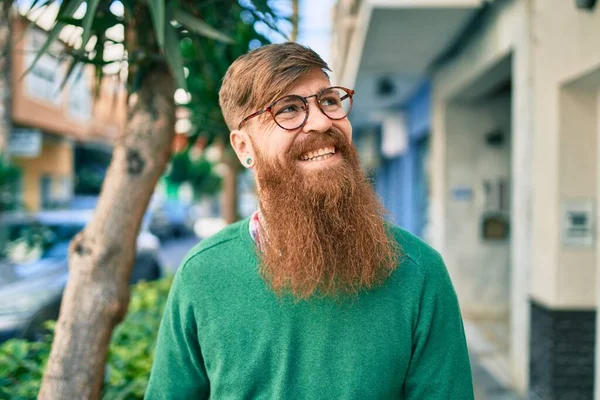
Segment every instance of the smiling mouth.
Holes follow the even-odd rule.
[[[300,160],[305,161],[318,161],[326,159],[331,157],[335,154],[336,150],[334,146],[327,147],[321,148],[317,150],[308,152],[300,156]]]

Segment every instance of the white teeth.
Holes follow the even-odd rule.
[[[300,158],[304,161],[316,161],[328,158],[334,154],[335,154],[335,147],[331,146],[333,147],[329,147],[318,149],[319,150],[308,152]]]
[[[330,153],[328,154],[327,154],[319,156],[312,158],[304,160],[309,162],[314,161],[318,161],[326,159],[333,156],[334,155]]]

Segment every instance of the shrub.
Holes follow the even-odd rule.
[[[168,277],[154,282],[140,282],[132,288],[132,294],[127,317],[115,330],[111,339],[106,367],[105,382],[103,393],[103,400],[120,399],[140,399],[144,396],[152,364],[156,337],[172,279]],[[54,321],[49,321],[46,325],[51,331],[39,342],[30,342],[20,339],[12,339],[0,345],[0,399],[36,399],[44,369],[47,362],[51,346]]]

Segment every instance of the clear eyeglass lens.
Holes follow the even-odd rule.
[[[294,95],[290,95],[279,100],[271,106],[271,111],[277,124],[285,129],[293,130],[298,128],[305,122],[307,111],[305,101],[301,97]],[[321,93],[318,99],[319,105],[322,111],[331,119],[341,119],[348,115],[352,106],[351,95],[346,91],[339,88],[330,88]]]
[[[282,127],[286,129],[294,129],[300,126],[304,122],[306,115],[306,105],[303,100],[303,99],[297,96],[287,96],[276,102],[272,107],[272,113],[277,123]]]
[[[342,119],[349,113],[351,106],[351,99],[349,93],[342,89],[338,88],[331,88],[322,92],[319,98],[319,103],[321,108],[326,115],[333,119]]]

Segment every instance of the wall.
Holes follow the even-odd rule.
[[[559,185],[559,206],[561,210],[565,202],[576,201],[588,201],[595,202],[597,190],[596,180],[597,144],[598,121],[597,114],[597,86],[577,88],[567,86],[560,89],[559,102],[560,156]],[[567,246],[560,244],[558,254],[558,260],[556,295],[555,301],[563,308],[594,308],[596,292],[595,278],[596,258],[597,254],[594,248],[575,246]]]
[[[99,140],[114,142],[122,133],[122,128],[125,118],[125,91],[116,80],[107,79],[103,82],[98,99],[94,99],[93,69],[89,66],[83,68],[83,72],[73,74],[68,83],[61,91],[60,87],[68,67],[68,62],[59,62],[55,55],[59,55],[65,48],[62,43],[57,42],[49,48],[52,55],[43,55],[33,72],[23,75],[35,56],[31,49],[38,49],[46,38],[46,33],[38,28],[32,27],[23,35],[24,30],[29,22],[24,19],[18,19],[15,23],[15,36],[21,38],[15,45],[13,52],[13,64],[12,83],[13,93],[12,116],[15,124],[35,128],[58,135],[63,135],[83,140]]]
[[[67,140],[44,135],[42,142],[42,149],[39,155],[34,158],[29,158],[13,157],[12,162],[17,166],[21,168],[23,172],[23,200],[27,209],[35,212],[41,208],[41,181],[43,176],[46,175],[52,179],[52,192],[54,198],[69,197],[60,199],[68,202],[72,193],[59,193],[69,189],[60,186],[64,184],[72,185],[73,177],[73,144]]]
[[[509,92],[490,99],[482,99],[470,102],[453,102],[447,109],[447,152],[446,179],[450,196],[446,204],[446,225],[448,230],[446,234],[446,261],[453,275],[455,285],[465,316],[469,317],[484,318],[507,315],[509,308],[509,284],[510,252],[509,239],[485,240],[482,236],[482,219],[487,212],[494,212],[498,210],[497,196],[500,196],[496,187],[486,200],[484,189],[484,181],[494,185],[501,179],[508,184],[510,175],[510,163],[511,97]],[[494,147],[486,144],[485,135],[498,131],[503,133],[505,142],[500,146]]]
[[[432,179],[430,205],[430,235],[432,244],[445,256],[452,252],[449,242],[452,231],[448,225],[449,218],[447,205],[450,194],[447,175],[449,139],[447,122],[452,115],[450,103],[463,93],[472,89],[475,82],[480,84],[493,77],[490,73],[497,70],[498,65],[507,64],[512,83],[511,122],[512,143],[511,178],[512,190],[510,272],[510,364],[514,386],[522,395],[527,391],[529,368],[529,284],[531,264],[532,210],[532,176],[533,122],[531,118],[533,97],[531,71],[532,56],[530,46],[530,1],[495,1],[484,21],[478,21],[479,28],[474,31],[459,55],[450,60],[433,74],[431,161]],[[448,268],[454,280],[457,267],[449,261]]]
[[[549,307],[564,308],[595,307],[595,289],[590,282],[593,278],[595,269],[595,251],[591,249],[574,250],[566,248],[561,242],[560,223],[562,204],[569,199],[595,196],[595,168],[589,167],[595,164],[595,137],[593,95],[585,95],[573,82],[600,67],[600,56],[597,37],[600,33],[600,10],[598,5],[593,12],[577,10],[573,2],[545,2],[540,0],[532,2],[532,23],[535,40],[532,54],[535,98],[534,123],[535,130],[533,220],[533,243],[532,298]]]

